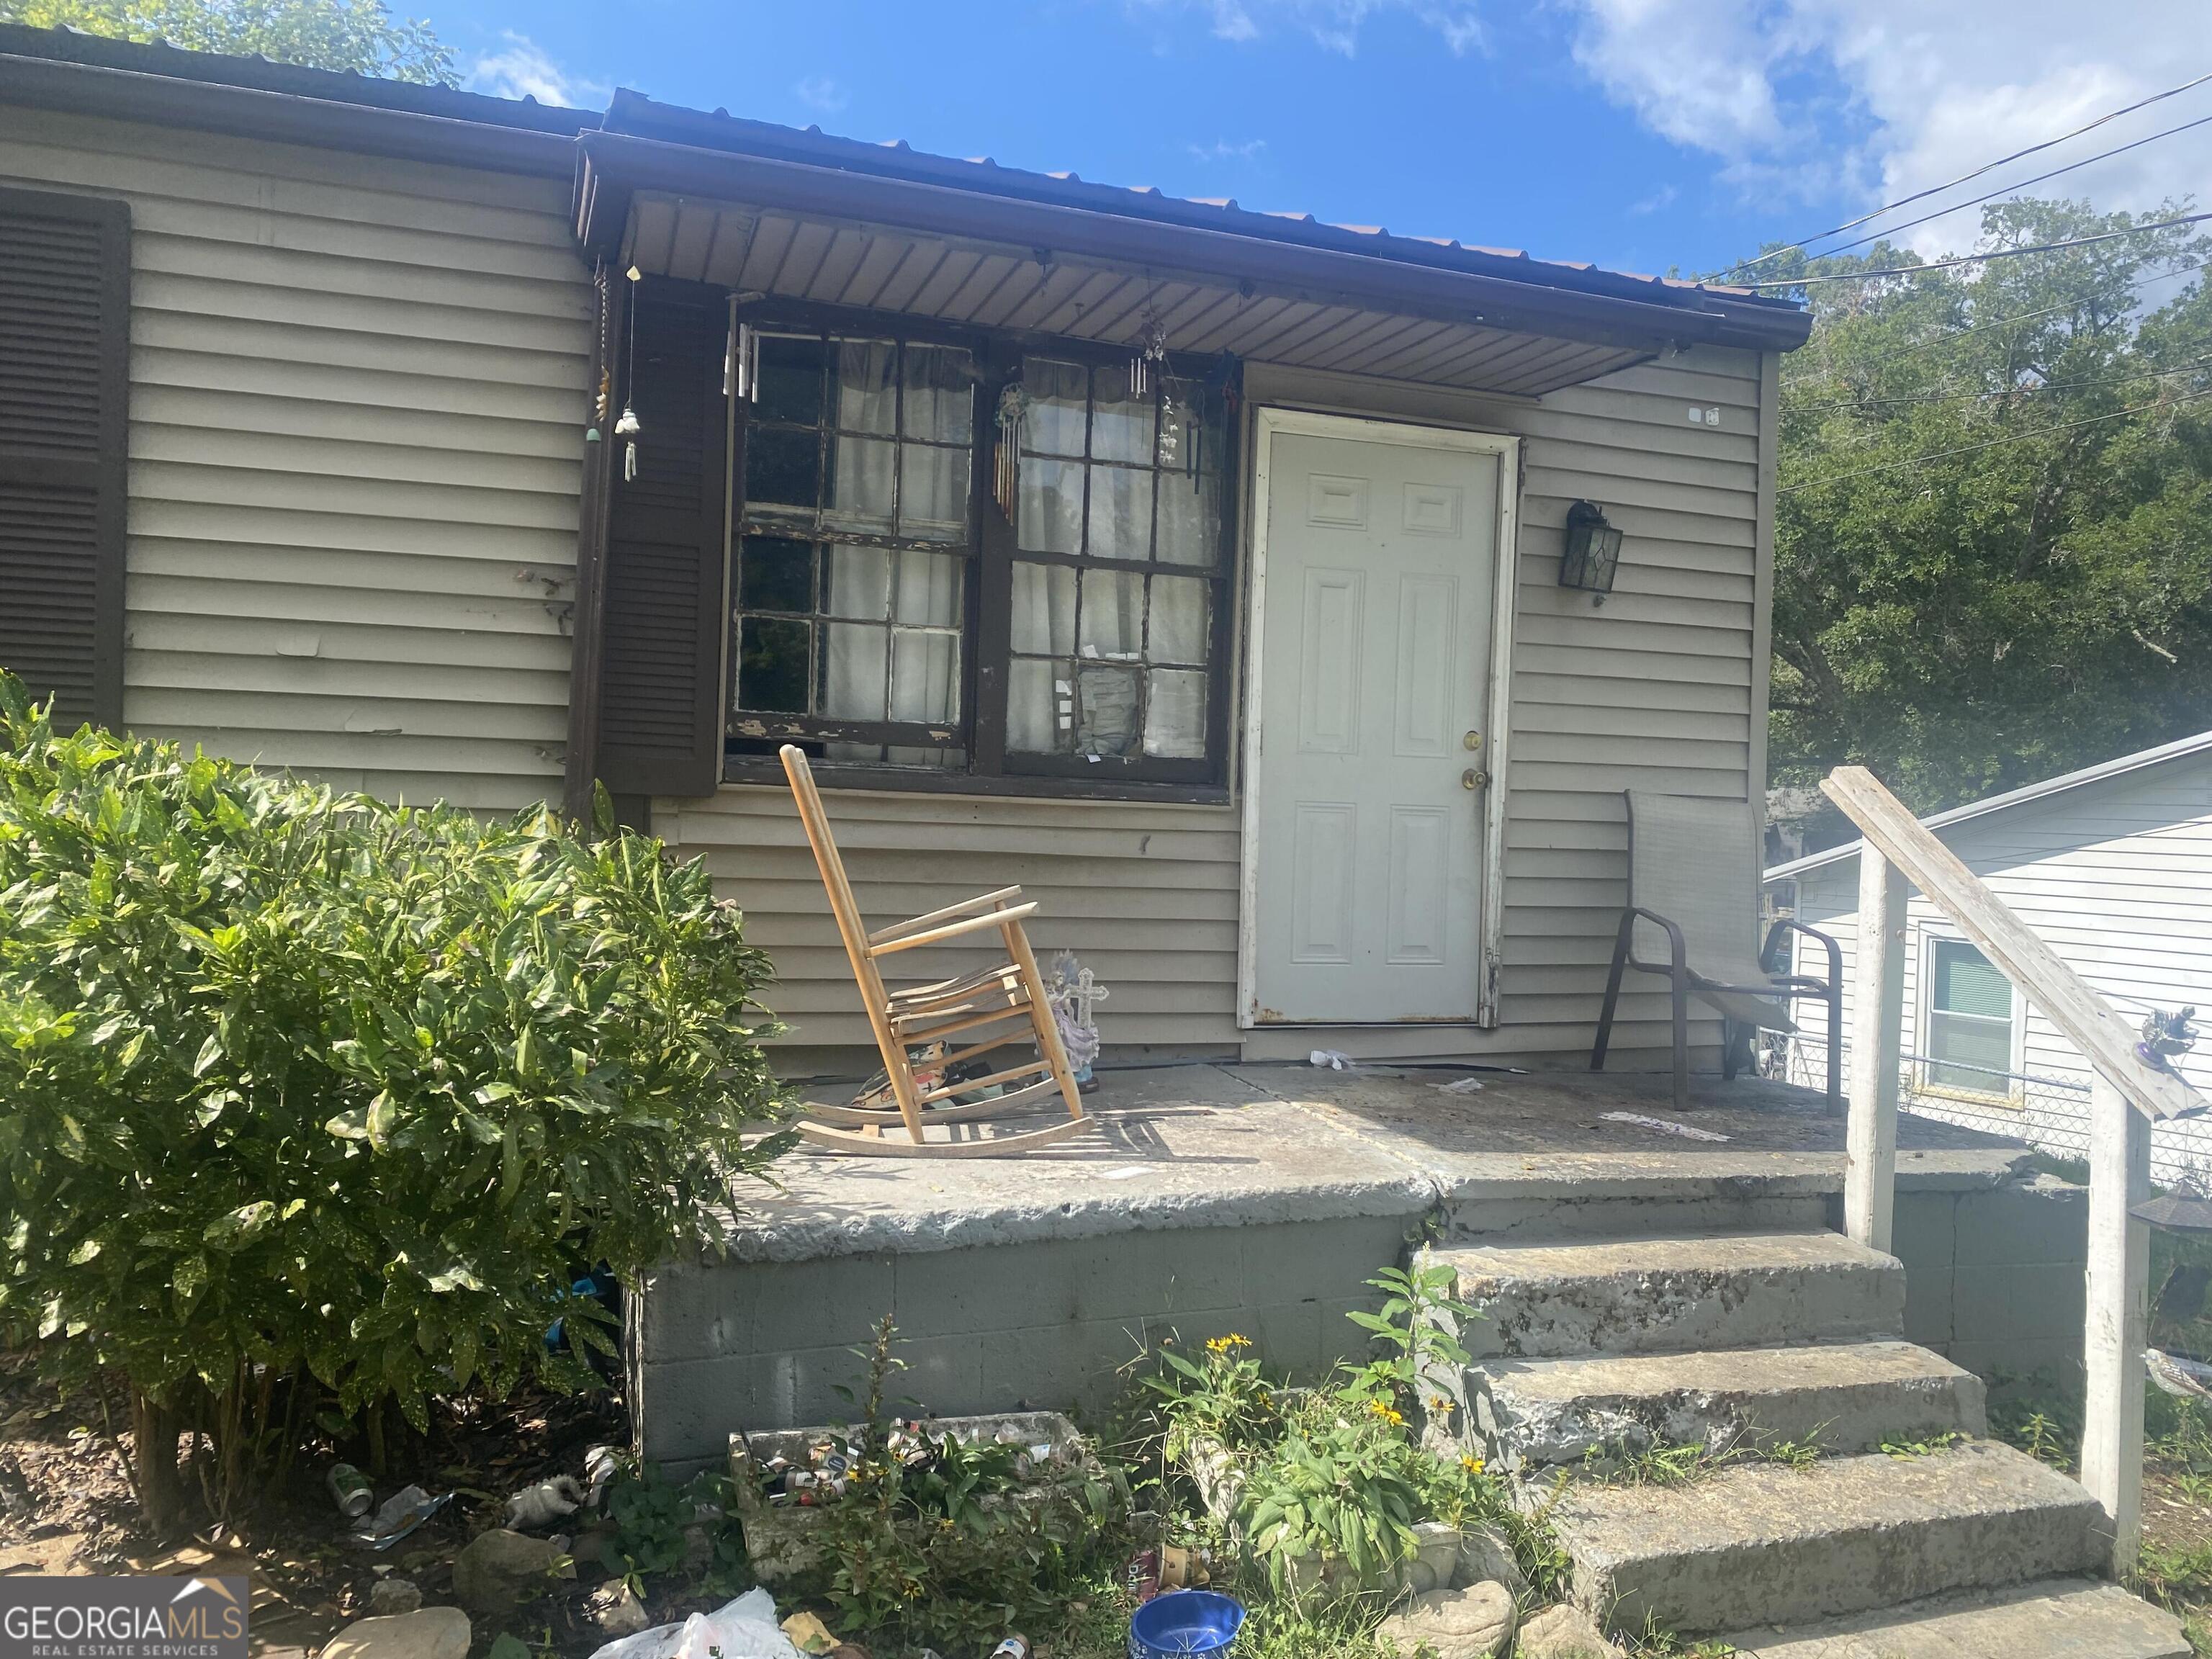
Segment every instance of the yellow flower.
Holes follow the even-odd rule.
[[[1442,1415],[1449,1413],[1451,1408],[1451,1402],[1446,1396],[1436,1395],[1431,1398],[1428,1403],[1430,1411],[1432,1414]]]
[[[1250,1346],[1250,1339],[1233,1333],[1225,1335],[1208,1340],[1205,1346],[1209,1352],[1218,1355],[1225,1355],[1235,1350]]]
[[[1461,1465],[1469,1474],[1480,1474],[1484,1472],[1486,1465],[1482,1458],[1468,1454],[1460,1459]]]
[[[1370,1401],[1369,1407],[1370,1413],[1393,1426],[1401,1426],[1404,1420],[1402,1413],[1382,1401]]]

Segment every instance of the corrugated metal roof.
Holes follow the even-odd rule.
[[[2206,732],[2097,764],[1923,817],[1920,822],[1928,829],[1937,831],[2073,790],[2111,781],[2159,764],[2212,750],[2212,732]],[[1766,869],[1763,879],[1792,878],[1809,871],[1856,856],[1865,845],[1863,840],[1856,840]]]

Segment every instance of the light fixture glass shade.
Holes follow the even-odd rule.
[[[1622,541],[1622,532],[1608,524],[1601,508],[1585,500],[1572,503],[1566,516],[1564,550],[1559,578],[1559,585],[1584,590],[1601,596],[1612,592]]]

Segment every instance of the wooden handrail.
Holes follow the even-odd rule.
[[[2122,1018],[1865,768],[1844,766],[1822,782],[1822,790],[1860,830],[1869,844],[1908,878],[2008,978],[2138,1110],[2154,1121],[2200,1110],[2209,1103],[2181,1078],[2150,1066],[2136,1052],[2135,1036]]]
[[[1865,768],[1841,767],[1823,781],[1822,789],[1863,831],[1853,1051],[1844,1200],[1845,1230],[1858,1242],[1887,1252],[1891,1243],[1908,879],[2069,1038],[2092,1066],[2084,1341],[2085,1394],[2080,1477],[2111,1521],[2116,1574],[2133,1569],[2140,1539],[2148,1229],[2132,1212],[2149,1193],[2150,1125],[2207,1104],[2183,1079],[2146,1063],[2118,1014]]]

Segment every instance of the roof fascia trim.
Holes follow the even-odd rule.
[[[1810,319],[1802,313],[1726,316],[1201,228],[774,158],[758,157],[601,131],[580,134],[586,177],[579,183],[578,230],[588,248],[604,252],[619,245],[630,196],[636,190],[667,191],[795,214],[814,213],[1130,264],[1304,290],[1309,299],[1639,350],[1672,343],[1705,343],[1757,350],[1787,349],[1803,341]]]

